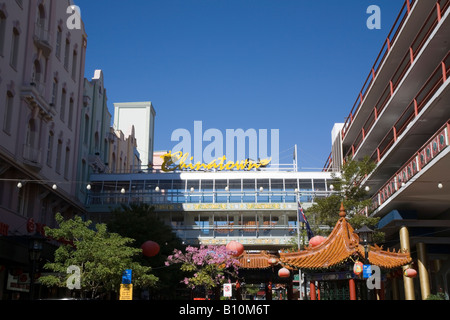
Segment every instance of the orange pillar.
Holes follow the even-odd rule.
[[[356,297],[356,292],[355,281],[352,277],[350,280],[349,278],[349,286],[350,300],[354,300],[358,299]]]
[[[310,281],[310,300],[314,300],[318,299],[316,297],[316,292],[315,285],[314,281]]]

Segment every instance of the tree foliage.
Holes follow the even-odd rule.
[[[172,253],[174,249],[183,249],[184,247],[180,238],[176,236],[171,227],[158,219],[154,211],[154,207],[148,204],[131,204],[129,205],[124,205],[112,211],[112,218],[107,224],[109,230],[117,233],[122,236],[136,239],[133,244],[136,248],[140,248],[143,243],[149,240],[152,240],[160,245],[160,251],[155,257],[147,257],[143,255],[137,255],[134,259],[143,265],[152,267],[153,272],[159,279],[158,283],[152,287],[150,293],[153,298],[157,296],[160,298],[175,298],[176,289],[179,285],[180,280],[183,276],[178,267],[174,266],[165,267],[165,262],[168,256]]]
[[[92,298],[96,298],[101,294],[111,292],[117,292],[120,286],[123,271],[127,269],[133,269],[133,284],[137,287],[154,285],[158,279],[151,272],[150,268],[133,261],[133,257],[140,254],[141,250],[131,247],[134,239],[123,237],[116,233],[108,232],[105,224],[99,224],[93,225],[92,221],[84,221],[77,215],[73,219],[65,220],[59,213],[54,216],[59,227],[53,229],[46,226],[45,233],[51,238],[61,240],[61,244],[55,252],[54,261],[46,263],[44,268],[57,274],[40,277],[40,282],[45,285],[50,286],[66,287],[68,278],[72,275],[66,271],[70,265],[80,267],[80,290],[83,296],[90,291]]]
[[[339,208],[343,202],[349,222],[355,230],[365,225],[374,230],[380,218],[370,217],[360,213],[371,207],[371,201],[365,188],[362,184],[364,178],[372,172],[376,165],[368,156],[360,161],[352,160],[347,160],[342,167],[341,172],[332,174],[334,193],[326,198],[318,199],[307,211],[307,216],[313,216],[316,225],[327,225],[333,228],[339,218]],[[376,242],[382,242],[384,239],[384,234],[378,232],[374,238]],[[316,228],[314,233],[325,233]]]
[[[181,264],[181,270],[188,272],[193,276],[187,277],[182,281],[189,287],[192,288],[199,286],[204,286],[208,289],[212,289],[222,284],[226,281],[227,277],[236,277],[238,272],[239,261],[234,257],[228,253],[225,246],[202,246],[196,247],[188,246],[184,253],[180,250],[174,250],[173,255],[170,255],[167,260],[166,265],[177,264]]]

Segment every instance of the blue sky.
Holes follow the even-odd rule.
[[[170,139],[174,129],[183,128],[193,132],[195,120],[203,121],[203,129],[216,128],[225,133],[225,129],[280,129],[280,162],[291,163],[293,146],[298,144],[299,168],[322,168],[331,150],[331,131],[334,123],[344,122],[403,4],[404,0],[345,0],[341,1],[267,0],[131,0],[126,2],[115,0],[74,0],[80,8],[88,37],[85,78],[91,79],[95,69],[103,69],[111,114],[114,102],[152,101],[156,111],[155,150],[168,150],[177,144]],[[381,29],[367,29],[366,22],[370,15],[365,12],[371,4],[381,8]]]

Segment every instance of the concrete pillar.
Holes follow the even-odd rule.
[[[430,287],[429,276],[427,267],[426,250],[426,245],[423,243],[417,243],[416,248],[417,248],[418,262],[418,267],[420,283],[422,300],[426,300],[428,296],[431,292],[430,291]]]
[[[401,252],[410,253],[409,232],[407,227],[403,225],[400,229],[400,242]],[[405,300],[415,300],[414,289],[414,283],[412,278],[407,277],[403,275],[404,288],[405,294]],[[411,266],[407,265],[403,267],[403,271],[409,268]]]

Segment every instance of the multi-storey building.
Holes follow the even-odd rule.
[[[361,90],[345,123],[335,126],[335,130],[332,153],[325,167],[325,171],[338,170],[341,163],[349,159],[359,160],[368,155],[376,162],[376,169],[363,182],[370,187],[373,204],[371,215],[382,218],[379,226],[386,234],[386,240],[390,247],[395,244],[402,250],[409,250],[414,258],[420,276],[414,280],[405,278],[404,292],[406,299],[425,298],[430,294],[442,291],[449,292],[450,282],[450,132],[450,91],[449,87],[450,63],[450,0],[406,0]]]
[[[114,130],[111,126],[109,136],[109,140],[110,144],[108,158],[108,162],[109,172],[114,173],[131,173],[141,171],[142,162],[137,147],[138,140],[136,139],[134,126],[133,125],[127,137],[121,130]]]
[[[119,130],[123,132],[125,136],[130,136],[133,129],[137,142],[137,149],[140,155],[140,159],[145,170],[152,165],[154,146],[154,133],[156,112],[151,101],[144,102],[114,103],[114,122],[113,126],[115,130]]]
[[[54,226],[54,213],[59,212],[69,215],[83,212],[84,208],[76,196],[81,111],[83,107],[83,81],[87,38],[81,18],[68,9],[73,1],[50,0],[0,1],[0,105],[0,197],[0,266],[0,298],[10,298],[20,287],[12,285],[10,276],[13,270],[27,269],[29,264],[27,244],[22,242],[25,236],[41,232],[43,224]],[[67,23],[70,18],[75,20],[75,24]]]
[[[89,217],[94,220],[106,222],[110,215],[110,209],[124,204],[133,204],[146,203],[154,206],[156,215],[173,228],[174,232],[187,244],[195,245],[204,244],[224,245],[234,239],[245,245],[246,250],[276,250],[289,247],[296,236],[298,223],[298,201],[305,208],[309,207],[316,198],[329,196],[330,191],[329,186],[332,180],[330,172],[298,172],[291,168],[271,170],[261,168],[257,170],[218,171],[214,172],[184,171],[164,172],[155,166],[152,172],[125,174],[91,174],[91,189],[88,197],[87,208]]]
[[[89,182],[89,176],[93,173],[99,173],[109,172],[109,165],[110,137],[111,115],[108,109],[107,102],[107,95],[104,83],[104,76],[102,70],[95,70],[94,77],[90,80],[84,79],[83,107],[81,118],[80,143],[80,148],[78,166],[78,195],[81,202],[85,204],[86,196],[86,187]]]

